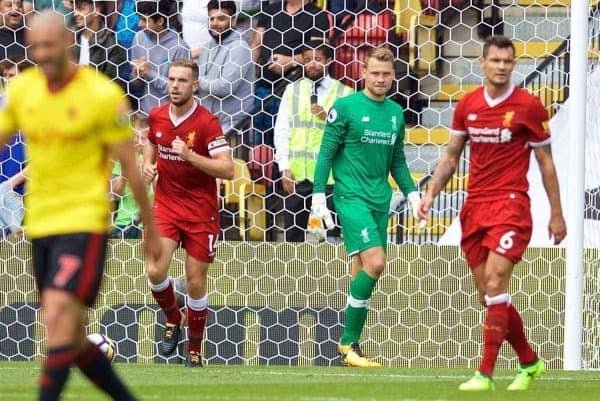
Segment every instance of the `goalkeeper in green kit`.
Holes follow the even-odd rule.
[[[346,250],[352,261],[352,276],[345,313],[345,326],[338,348],[345,365],[355,367],[380,367],[379,363],[367,359],[360,349],[359,341],[366,318],[372,292],[386,265],[386,251],[388,216],[390,208],[395,209],[399,201],[390,202],[393,193],[387,180],[390,172],[407,198],[415,218],[420,197],[410,175],[403,148],[405,126],[402,107],[386,97],[394,79],[394,56],[388,48],[376,48],[366,55],[363,75],[365,86],[364,90],[337,100],[329,111],[316,167],[311,211],[307,230],[322,239],[326,236],[325,226],[330,229],[334,226],[331,214],[326,205],[325,192],[327,180],[332,169],[335,182],[334,189],[334,202],[342,228],[342,233]]]

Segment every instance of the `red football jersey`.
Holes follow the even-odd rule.
[[[469,200],[486,200],[502,198],[511,193],[519,193],[527,197],[528,186],[527,175],[532,147],[547,145],[551,142],[548,126],[548,113],[539,99],[526,91],[513,85],[506,94],[494,99],[489,96],[483,86],[465,95],[457,105],[454,115],[452,130],[452,135],[467,135],[470,146],[470,165],[468,189]]]
[[[199,155],[209,157],[217,153],[231,150],[223,134],[218,118],[203,107],[196,103],[188,113],[180,118],[175,117],[170,111],[170,102],[152,110],[149,116],[149,129],[148,140],[157,147],[157,161],[158,179],[156,187],[154,205],[156,213],[166,214],[176,219],[198,222],[213,221],[218,222],[218,204],[216,179],[194,167],[172,152],[172,142],[178,137],[186,143],[189,148]]]

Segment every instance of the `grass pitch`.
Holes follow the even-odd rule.
[[[141,400],[154,400],[277,401],[417,401],[486,400],[535,401],[548,400],[571,401],[589,401],[597,398],[600,393],[600,374],[596,372],[574,372],[550,371],[534,383],[529,391],[517,394],[504,390],[512,378],[513,372],[499,371],[496,376],[497,391],[488,394],[476,393],[464,393],[457,391],[458,384],[470,377],[472,371],[453,369],[411,369],[389,368],[362,370],[346,368],[308,367],[224,366],[211,365],[200,369],[187,369],[180,365],[136,364],[116,364],[116,369]],[[40,364],[32,362],[0,362],[0,400],[5,401],[35,400],[37,396],[37,379]],[[80,400],[85,401],[108,400],[106,396],[97,390],[76,371],[71,376],[61,400]]]

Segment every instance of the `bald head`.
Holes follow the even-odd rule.
[[[73,41],[73,33],[66,27],[63,16],[53,11],[45,11],[33,17],[27,36],[27,40],[29,46],[28,52],[32,59],[44,72],[49,81],[59,81],[64,74],[67,74],[70,67],[72,56],[71,48]]]
[[[64,17],[60,14],[56,12],[52,11],[45,11],[34,15],[29,25],[30,28],[29,32],[46,31],[51,31],[55,34],[62,35],[68,35],[69,31],[65,24]]]

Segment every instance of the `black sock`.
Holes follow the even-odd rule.
[[[46,360],[44,361],[41,374],[39,380],[39,401],[54,401],[58,400],[69,375],[71,365],[75,359],[75,350],[73,345],[68,345],[60,347],[48,349]]]
[[[95,384],[115,400],[120,401],[134,401],[136,400],[132,393],[126,388],[124,384],[117,376],[110,363],[95,344],[89,343],[88,347],[78,356],[75,362],[81,371]]]

